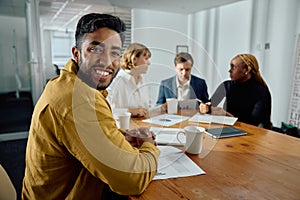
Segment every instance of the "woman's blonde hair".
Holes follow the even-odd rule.
[[[142,55],[147,55],[150,57],[151,57],[151,53],[149,49],[144,45],[139,43],[132,43],[126,48],[124,53],[122,57],[121,64],[122,69],[126,70],[130,70],[136,67],[134,63],[135,60],[134,59],[139,57]]]
[[[238,54],[236,57],[240,58],[246,66],[250,67],[251,69],[250,73],[251,73],[254,78],[265,87],[268,88],[267,84],[266,83],[263,79],[260,73],[259,69],[259,65],[257,60],[256,57],[251,54]]]

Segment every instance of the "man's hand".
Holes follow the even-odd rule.
[[[163,112],[167,112],[167,103],[165,103],[161,105],[161,111]]]
[[[148,127],[139,127],[141,128],[134,129],[127,131],[126,132],[126,139],[132,146],[140,148],[144,142],[149,142],[155,145],[157,145],[155,141],[155,137],[156,137],[154,133],[150,131]]]
[[[205,114],[206,113],[210,113],[211,109],[211,102],[206,102],[208,103],[200,103],[199,108],[200,113]]]
[[[203,114],[209,113],[209,114],[222,116],[226,116],[235,117],[232,114],[224,110],[223,108],[219,107],[213,107],[211,106],[211,102],[206,102],[208,103],[200,103],[199,108],[200,113]]]

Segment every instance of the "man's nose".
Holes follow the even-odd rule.
[[[108,51],[104,51],[100,56],[100,64],[104,65],[105,66],[111,65],[111,64],[113,60],[112,60],[113,58],[111,57],[109,52]]]

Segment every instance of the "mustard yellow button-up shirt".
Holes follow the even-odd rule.
[[[107,91],[101,92],[89,86],[76,76],[78,70],[77,65],[73,60],[69,60],[62,71],[60,76],[49,81],[44,91],[36,105],[32,118],[26,153],[26,168],[23,182],[22,199],[100,199],[102,194],[104,183],[107,183],[114,192],[123,195],[132,195],[142,193],[156,174],[159,151],[153,144],[146,142],[138,149],[131,146],[117,127],[113,118],[110,107],[106,100]]]

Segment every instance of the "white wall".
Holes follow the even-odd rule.
[[[251,24],[251,1],[241,1],[243,2],[235,3],[230,5],[224,6],[220,8],[218,36],[217,55],[216,63],[220,71],[222,79],[229,79],[229,75],[228,71],[230,66],[230,60],[236,55],[241,53],[245,53],[249,52],[250,48]]]
[[[134,9],[132,12],[132,42],[139,42],[147,46],[150,50],[152,54],[151,60],[151,65],[147,73],[147,79],[151,82],[152,103],[155,104],[157,97],[159,84],[161,80],[174,75],[175,73],[173,61],[176,54],[176,45],[187,45],[188,43],[187,33],[188,29],[188,16],[186,15],[154,11],[139,9]]]
[[[45,72],[45,76],[46,80],[48,80],[53,77],[56,76],[55,69],[53,65],[52,58],[52,53],[51,36],[52,36],[51,31],[47,30],[44,30],[41,35],[42,37],[42,49],[46,49],[49,51],[43,51],[43,67]]]
[[[232,57],[239,53],[249,52],[249,48],[251,32],[251,9],[252,5],[250,1],[244,1],[242,2],[228,5],[212,9],[199,12],[191,15],[193,29],[196,29],[191,36],[196,41],[195,44],[199,44],[207,51],[207,55],[199,53],[199,45],[194,46],[196,53],[192,55],[196,57],[199,56],[199,60],[203,61],[197,66],[197,62],[195,66],[200,68],[200,70],[203,74],[209,88],[209,93],[212,94],[218,85],[224,80],[229,79],[229,64]]]
[[[274,123],[278,126],[281,121],[287,122],[288,117],[289,105],[294,68],[294,63],[297,26],[299,20],[298,16],[299,10],[299,0],[288,0],[284,1],[278,0],[272,0],[270,3],[269,19],[267,35],[267,40],[270,44],[270,49],[265,52],[265,69],[264,74],[271,90],[273,107],[272,112],[273,113],[272,118]]]
[[[0,92],[8,92],[16,90],[16,82],[15,75],[18,69],[23,86],[28,88],[30,85],[30,72],[28,64],[28,43],[25,18],[0,16],[0,25],[1,29],[0,34],[0,87]]]
[[[191,52],[193,57],[195,58],[194,69],[193,73],[205,79],[208,86],[208,93],[213,92],[213,86],[220,82],[221,80],[219,71],[216,65],[216,61],[217,51],[216,45],[218,44],[218,21],[219,9],[211,9],[208,10],[189,15],[189,37],[193,38],[191,43],[189,45],[192,50]],[[206,38],[210,38],[209,40]]]

